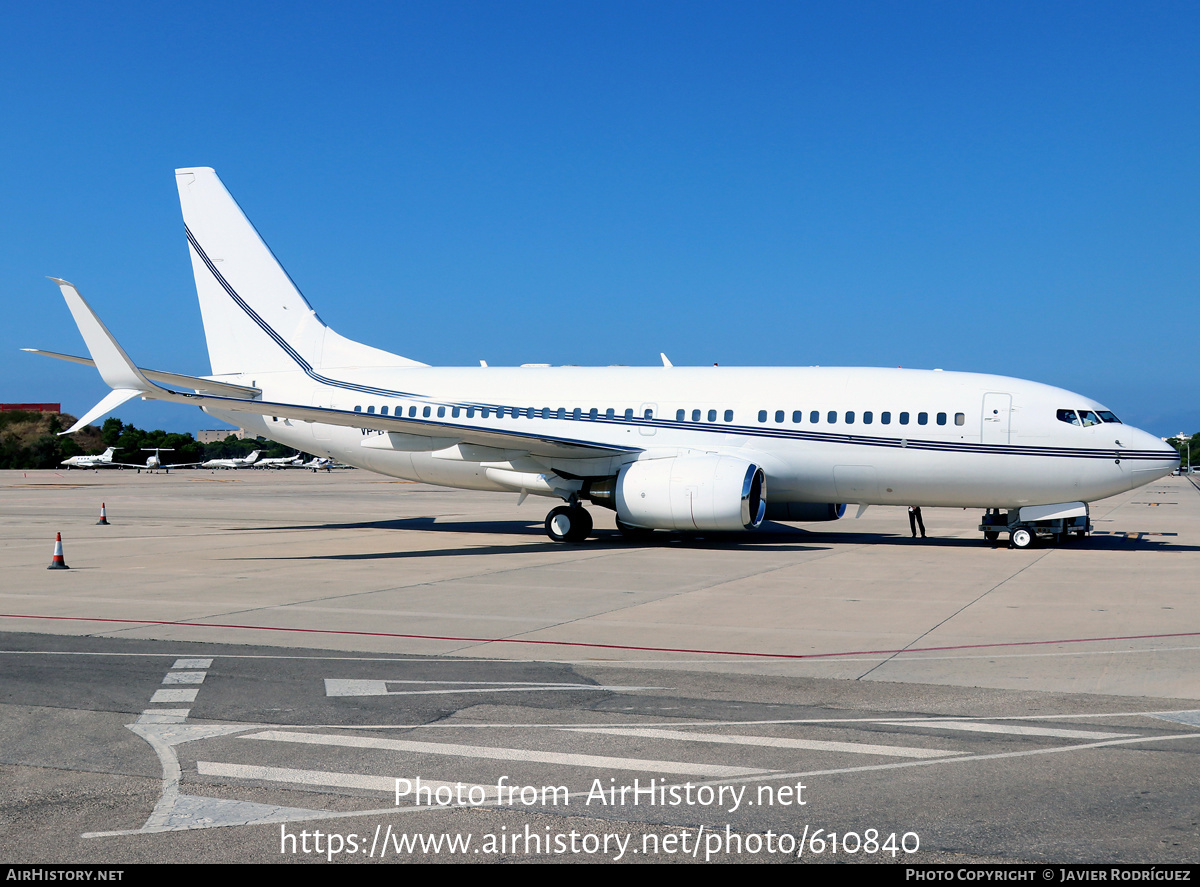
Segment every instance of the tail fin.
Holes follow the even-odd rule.
[[[420,366],[418,362],[345,339],[324,325],[211,168],[177,169],[177,182],[213,375],[252,374],[302,370],[312,375],[322,369],[369,366]]]

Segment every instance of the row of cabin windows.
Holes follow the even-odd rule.
[[[465,413],[465,418],[474,418],[477,412],[481,418],[488,419],[494,411],[496,417],[589,420],[616,420],[618,416],[616,409],[609,407],[602,412],[597,407],[585,411],[578,407],[569,411],[565,408],[473,407],[455,407],[437,406],[436,413],[437,418],[445,418],[449,409],[451,418],[458,418]],[[718,410],[692,409],[690,421],[699,422],[704,417],[709,422],[717,422]],[[408,417],[417,418],[419,408],[423,418],[432,418],[434,408],[430,406],[418,407],[414,405],[407,408]],[[855,424],[859,416],[854,410],[841,413],[843,424]],[[864,411],[861,415],[862,424],[869,425],[874,423],[876,417],[874,411]],[[878,414],[880,425],[891,425],[893,415],[889,410]],[[826,424],[838,424],[839,411],[827,411],[825,420]],[[929,413],[920,411],[916,416],[916,423],[923,426],[929,424]],[[791,413],[792,424],[801,424],[804,420],[804,411],[796,410]],[[821,424],[821,412],[814,410],[809,413],[808,424]],[[909,425],[911,418],[909,412],[900,412],[897,417],[899,425]],[[948,421],[948,413],[940,412],[935,415],[936,424],[943,427]],[[775,423],[784,423],[787,418],[785,410],[776,410],[773,417]],[[619,418],[633,422],[635,410],[627,407]],[[965,425],[965,414],[957,411],[954,415],[954,425],[961,426]],[[767,423],[769,415],[767,410],[759,410],[757,419],[761,423]],[[687,410],[679,409],[676,413],[676,421],[684,422],[687,418]],[[724,422],[733,422],[734,410],[725,410],[722,417]],[[645,408],[642,419],[653,419],[653,409]],[[404,417],[404,407],[395,407],[395,417]],[[389,406],[379,408],[379,415],[388,416]],[[366,406],[366,414],[376,414],[376,406]],[[354,412],[363,412],[363,406],[354,406]]]
[[[847,411],[842,414],[842,421],[846,424],[855,424],[860,417],[862,424],[869,425],[875,423],[876,415],[873,411],[863,411],[861,417],[854,411]],[[892,423],[893,415],[889,410],[878,414],[879,425],[888,425]],[[828,411],[825,415],[826,424],[838,424],[839,411]],[[808,424],[819,424],[821,420],[821,411],[813,410],[808,415]],[[911,417],[910,412],[900,412],[897,417],[899,425],[910,425]],[[917,412],[916,423],[923,426],[929,424],[929,412]],[[935,417],[936,425],[943,426],[948,423],[948,413],[939,411]],[[804,419],[804,411],[796,410],[791,413],[792,424],[801,424]],[[786,412],[782,410],[775,410],[773,417],[775,423],[784,423],[786,419]],[[954,425],[961,426],[965,425],[965,414],[957,411],[954,415]],[[769,417],[767,410],[759,410],[757,419],[761,423],[766,423]]]
[[[437,418],[445,418],[449,409],[450,418],[458,418],[463,415],[467,418],[475,418],[477,413],[483,419],[491,418],[493,412],[496,418],[527,418],[587,420],[596,421],[602,418],[609,420],[622,419],[633,422],[635,410],[627,407],[619,417],[616,409],[611,407],[602,411],[598,408],[592,408],[586,411],[578,407],[571,410],[565,408],[503,407],[453,407],[437,406],[436,413]],[[432,418],[434,409],[430,406],[420,407],[421,418]],[[417,418],[418,406],[409,406],[407,412],[408,418]],[[643,413],[643,419],[653,419],[653,409],[646,408]],[[394,417],[404,417],[404,407],[396,407]],[[384,406],[379,409],[379,415],[388,416],[389,407]],[[375,406],[367,406],[365,412],[372,415],[376,413]],[[363,406],[354,406],[354,412],[363,412]]]

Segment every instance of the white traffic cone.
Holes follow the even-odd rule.
[[[106,505],[102,501],[102,505],[100,511],[100,518],[97,522],[97,525],[111,525],[107,519],[106,514]]]
[[[51,564],[46,568],[51,570],[62,569],[69,569],[64,560],[63,549],[61,537],[61,533],[56,533],[56,540]]]

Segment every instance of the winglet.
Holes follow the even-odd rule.
[[[114,389],[105,398],[90,410],[66,431],[58,432],[59,436],[75,433],[84,428],[100,417],[115,409],[122,404],[142,393],[142,391],[125,389]]]
[[[103,379],[111,388],[129,391],[150,391],[159,388],[142,374],[71,283],[57,278],[49,278],[58,284],[87,347]]]

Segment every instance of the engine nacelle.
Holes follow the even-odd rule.
[[[767,518],[771,520],[790,522],[817,522],[837,520],[843,516],[846,508],[845,504],[779,502],[770,504],[767,509]]]
[[[762,522],[766,511],[766,485],[764,472],[759,466],[737,457],[724,455],[701,455],[676,457],[630,463],[622,468],[616,479],[614,497],[618,517],[623,523],[640,528],[679,530],[734,531],[755,528]]]

